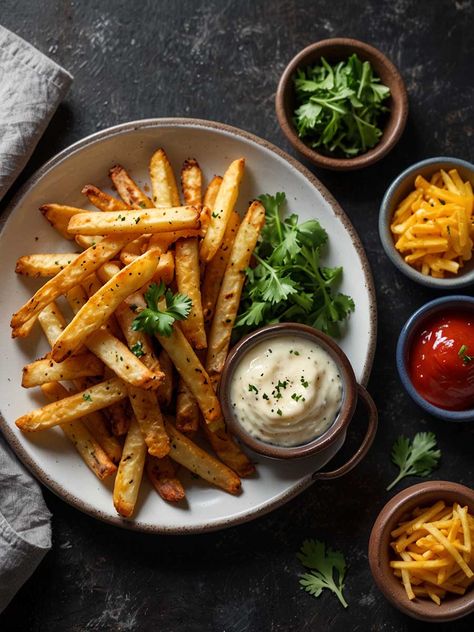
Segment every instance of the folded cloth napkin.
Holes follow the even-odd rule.
[[[0,26],[0,200],[24,167],[55,111],[68,90],[73,78],[69,73],[18,36]]]
[[[72,80],[71,75],[26,42],[0,26],[0,200],[23,168],[61,100],[67,92]],[[16,592],[31,575],[51,546],[51,516],[44,502],[39,486],[9,450],[0,434],[0,612],[6,607]]]

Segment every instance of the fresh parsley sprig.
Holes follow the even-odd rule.
[[[159,285],[155,283],[151,284],[144,296],[147,304],[147,308],[143,309],[135,318],[132,323],[132,329],[136,331],[141,330],[151,335],[156,334],[168,337],[171,335],[174,321],[185,320],[189,315],[192,305],[191,299],[187,296],[179,293],[173,294],[161,281]],[[166,309],[160,309],[157,303],[163,298],[166,305]]]
[[[286,200],[284,193],[276,193],[275,197],[267,194],[260,197],[266,212],[266,221],[261,233],[261,238],[254,252],[255,267],[247,269],[247,278],[241,300],[239,315],[235,326],[237,335],[241,336],[256,327],[275,322],[294,321],[311,325],[333,336],[339,335],[339,323],[345,320],[354,309],[354,303],[350,297],[334,291],[342,276],[342,267],[330,268],[321,266],[322,249],[327,245],[328,236],[317,220],[310,220],[299,224],[296,213],[282,220],[281,213]]]
[[[300,585],[308,592],[315,597],[319,597],[323,589],[328,589],[335,594],[345,609],[348,605],[343,594],[345,574],[347,570],[344,555],[340,552],[327,548],[323,542],[316,540],[305,540],[297,557],[304,566],[311,570],[301,576]]]
[[[402,435],[398,437],[393,446],[391,456],[393,463],[399,467],[400,471],[398,475],[386,489],[388,491],[394,487],[400,480],[407,476],[416,476],[425,477],[431,474],[433,470],[437,467],[441,456],[441,452],[437,447],[436,437],[434,433],[430,432],[420,432],[415,435],[412,442],[406,437]]]
[[[322,57],[320,63],[297,71],[294,82],[298,107],[295,112],[294,122],[299,136],[304,139],[313,148],[321,147],[330,152],[337,152],[347,157],[351,157],[364,152],[377,144],[383,133],[379,127],[381,115],[389,109],[383,104],[390,94],[390,89],[380,82],[380,78],[375,75],[370,62],[366,61],[362,62],[357,55],[353,54],[346,60],[332,66]]]

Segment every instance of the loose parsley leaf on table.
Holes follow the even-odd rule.
[[[241,298],[240,309],[235,329],[239,337],[254,328],[265,324],[283,321],[295,321],[311,325],[332,336],[339,336],[339,323],[345,320],[354,309],[354,302],[350,297],[334,291],[342,276],[342,268],[323,267],[320,262],[322,251],[328,241],[328,235],[316,219],[300,223],[295,213],[284,219],[280,216],[286,200],[284,192],[274,196],[266,194],[259,197],[266,210],[266,221],[261,233],[261,238],[254,252],[255,267],[246,270],[247,278]]]
[[[301,563],[312,571],[301,575],[300,584],[307,592],[318,598],[323,589],[329,589],[335,594],[345,609],[348,605],[343,596],[344,583],[344,579],[346,572],[346,565],[344,557],[342,553],[325,547],[323,542],[316,540],[305,540],[300,551],[297,556]]]
[[[431,432],[420,432],[415,435],[412,442],[406,437],[402,435],[397,439],[393,446],[391,455],[393,463],[399,467],[400,471],[398,475],[386,489],[389,491],[403,478],[411,475],[423,477],[428,476],[437,466],[442,453],[439,449],[435,449],[437,444],[435,434]]]
[[[179,293],[173,294],[161,281],[159,285],[155,283],[151,284],[144,296],[147,304],[147,308],[143,309],[135,318],[132,323],[132,330],[142,330],[151,335],[157,334],[169,337],[171,335],[173,323],[178,320],[185,320],[189,315],[192,305],[191,299],[187,296]],[[160,309],[158,302],[164,297],[165,309]]]
[[[294,78],[297,102],[299,106],[295,111],[294,122],[299,136],[314,148],[322,147],[329,152],[338,152],[350,158],[366,151],[377,144],[382,134],[379,124],[381,115],[389,110],[383,103],[390,95],[390,88],[380,83],[380,78],[375,75],[370,62],[361,60],[354,53],[346,61],[342,61],[335,65],[331,65],[322,57],[321,63],[304,69],[299,68]]]

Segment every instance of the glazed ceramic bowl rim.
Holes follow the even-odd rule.
[[[390,591],[389,586],[396,586],[396,590],[405,596],[403,586],[391,571],[389,566],[381,563],[381,547],[386,536],[398,523],[405,513],[410,510],[410,505],[414,507],[425,504],[432,501],[422,499],[428,498],[435,493],[439,493],[438,499],[442,500],[446,494],[456,494],[460,502],[469,504],[474,511],[474,490],[464,485],[450,481],[436,480],[419,483],[406,488],[398,493],[385,504],[379,513],[372,528],[369,541],[369,562],[373,577],[378,587],[387,599],[396,607],[410,616],[427,621],[450,621],[466,615],[474,610],[474,586],[471,586],[467,593],[462,596],[450,597],[439,606],[429,601],[417,601],[413,602],[407,599],[400,599]],[[389,559],[390,552],[387,545],[387,551],[382,553]]]
[[[405,128],[408,112],[408,98],[406,88],[402,77],[398,70],[388,57],[377,48],[358,39],[341,37],[322,39],[310,44],[296,54],[287,65],[280,78],[276,92],[275,103],[278,122],[285,135],[294,148],[319,167],[337,170],[348,170],[359,169],[369,166],[382,158],[393,148],[400,138]],[[311,148],[298,137],[285,106],[285,98],[289,90],[293,89],[291,84],[292,78],[297,68],[304,64],[307,56],[319,50],[323,57],[325,49],[331,46],[347,47],[350,52],[361,53],[370,60],[377,59],[389,72],[392,78],[390,85],[393,106],[390,113],[389,119],[394,121],[393,127],[390,134],[386,134],[385,130],[376,146],[361,154],[352,158],[336,158],[319,152]],[[398,86],[397,94],[394,96],[393,86],[396,82]]]
[[[474,312],[474,297],[463,295],[452,295],[435,299],[425,304],[415,311],[406,322],[400,333],[397,345],[396,354],[396,362],[400,378],[405,388],[413,400],[421,407],[429,413],[433,415],[448,421],[470,421],[474,420],[474,408],[468,409],[464,411],[453,411],[440,408],[430,403],[419,394],[414,387],[408,372],[406,365],[411,337],[424,320],[428,318],[434,313],[440,310],[443,306],[459,304],[461,303],[472,306]]]
[[[474,269],[466,273],[461,272],[457,277],[439,279],[424,275],[405,262],[395,247],[390,229],[390,224],[393,212],[389,209],[393,201],[397,196],[400,189],[407,179],[426,166],[435,166],[441,163],[449,163],[453,166],[460,166],[474,174],[474,164],[462,159],[448,156],[439,156],[425,159],[412,164],[400,173],[392,182],[387,189],[381,203],[379,213],[379,235],[384,251],[391,261],[399,270],[413,281],[425,286],[440,289],[454,289],[464,287],[474,282]]]
[[[237,342],[227,357],[222,376],[219,391],[219,396],[226,421],[234,433],[243,443],[256,452],[272,458],[287,459],[303,458],[324,450],[334,444],[347,428],[353,416],[357,400],[357,382],[351,365],[346,355],[336,342],[321,332],[307,325],[289,322],[263,326],[252,332]],[[340,372],[343,388],[343,397],[341,406],[333,422],[323,434],[305,443],[294,446],[281,446],[262,441],[245,430],[235,416],[231,403],[230,391],[233,376],[238,365],[251,348],[263,340],[280,337],[288,335],[292,335],[310,340],[321,346],[331,357],[335,362]]]

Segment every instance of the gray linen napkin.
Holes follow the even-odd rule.
[[[0,26],[0,200],[22,170],[60,102],[66,93],[72,81],[71,75],[26,42]],[[51,546],[51,516],[44,502],[39,486],[9,450],[0,434],[0,612],[6,607],[17,591],[31,575]]]
[[[0,25],[0,200],[24,167],[59,104],[64,97],[72,81],[72,76],[58,65],[22,39]]]

